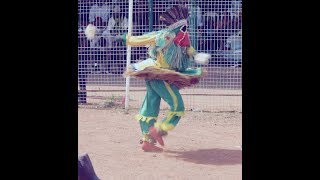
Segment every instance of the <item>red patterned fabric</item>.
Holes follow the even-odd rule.
[[[184,47],[186,47],[190,45],[190,41],[189,36],[187,32],[179,32],[176,36],[173,41],[176,43],[174,44]]]

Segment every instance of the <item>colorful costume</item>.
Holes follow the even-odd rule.
[[[184,6],[174,6],[161,15],[160,19],[169,27],[165,29],[149,33],[139,36],[122,35],[122,40],[126,45],[137,46],[148,46],[150,58],[140,63],[133,64],[123,75],[143,79],[146,81],[146,95],[139,113],[135,118],[139,121],[143,137],[141,141],[143,150],[148,151],[160,151],[163,149],[154,145],[157,142],[164,146],[162,136],[167,135],[168,131],[172,131],[178,123],[185,110],[184,104],[179,89],[191,86],[198,83],[200,78],[206,73],[200,68],[189,68],[191,62],[196,52],[190,44],[190,40],[187,30],[188,9]],[[156,121],[159,113],[161,98],[169,104],[170,110],[162,121]]]

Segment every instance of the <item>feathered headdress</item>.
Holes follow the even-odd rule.
[[[179,27],[185,25],[187,25],[187,20],[186,20],[189,16],[189,12],[187,7],[182,5],[174,5],[174,6],[167,10],[163,13],[160,16],[160,20],[164,22],[166,25],[170,27],[170,26],[174,25],[177,27],[171,27],[174,28]]]
[[[167,25],[169,30],[173,30],[179,28],[180,26],[179,32],[178,32],[173,40],[176,45],[180,47],[186,47],[190,46],[190,42],[189,35],[187,31],[187,19],[189,16],[189,11],[187,7],[183,5],[175,5],[160,15],[160,20],[161,20]],[[209,60],[211,57],[211,55],[206,53],[196,53],[193,55],[196,63],[201,64],[207,64]],[[173,58],[175,63],[176,62],[180,62],[176,60],[180,58]],[[178,68],[179,65],[174,66]],[[172,53],[175,54],[180,54],[178,53]]]
[[[189,12],[187,7],[182,5],[176,5],[172,7],[165,12],[160,15],[160,20],[164,22],[168,27],[166,27],[170,30],[174,30],[180,27],[179,32],[175,32],[177,33],[176,36],[173,41],[174,41],[176,45],[184,47],[186,47],[190,45],[190,41],[189,36],[187,30],[187,19],[189,16]]]

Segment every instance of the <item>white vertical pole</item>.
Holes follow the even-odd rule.
[[[132,32],[132,24],[133,8],[133,0],[129,0],[129,8],[128,25],[128,31],[127,35],[130,36]],[[130,77],[126,77],[126,84],[125,101],[125,109],[128,110],[129,108],[129,93],[130,81]],[[131,59],[131,47],[129,44],[127,47],[127,59],[126,63],[127,71],[130,65]]]

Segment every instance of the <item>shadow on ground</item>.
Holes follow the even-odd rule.
[[[216,148],[214,149],[202,149],[191,151],[178,151],[166,150],[165,152],[167,157],[173,157],[181,160],[198,164],[215,165],[230,165],[241,164],[242,162],[242,152],[241,150],[221,149]]]

